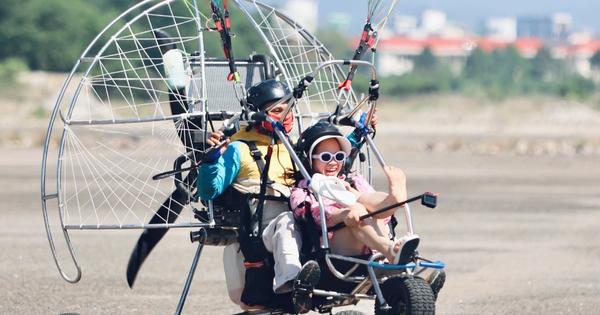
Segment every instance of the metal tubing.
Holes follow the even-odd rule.
[[[325,218],[326,218],[324,207],[324,203],[322,197],[319,193],[315,192],[312,194],[316,195],[318,203],[319,203],[319,211],[321,219],[321,228],[323,237],[322,238],[323,244],[322,248],[327,249],[329,248],[328,240],[327,227]],[[310,187],[310,179],[307,178],[308,182],[308,186]],[[308,210],[309,215],[313,215]]]
[[[76,268],[76,276],[73,278],[70,277],[64,272],[59,260],[57,251],[55,247],[49,222],[48,214],[47,213],[46,201],[44,198],[42,201],[42,206],[44,222],[48,239],[55,263],[61,275],[67,282],[72,283],[76,283],[80,280],[82,276],[82,272],[81,267],[74,252],[74,250],[68,234],[64,228],[63,230],[63,234],[69,250],[70,255],[74,264]]]
[[[365,138],[369,146],[382,167],[385,166],[386,166],[386,164],[382,156],[379,151],[376,147],[372,138],[367,135]]]
[[[310,176],[308,172],[304,167],[297,155],[295,153],[294,149],[289,142],[282,131],[277,128],[274,128],[275,131],[288,151],[289,151],[292,159],[299,169],[304,178],[308,180],[310,186]],[[316,192],[317,200],[319,204],[321,218],[325,218],[325,215],[323,205],[323,201],[321,195]],[[327,228],[325,220],[321,220],[321,227],[323,235],[327,235]],[[327,249],[329,248],[328,239],[327,237],[323,237],[323,248]],[[268,121],[273,119],[267,116]]]
[[[320,52],[319,57],[325,62],[327,59],[325,55],[329,58],[333,58],[333,56],[321,42],[313,35],[306,31],[302,25],[295,21],[285,14],[268,5],[258,2],[255,0],[241,0],[253,4],[256,6],[270,11],[289,25],[294,27],[298,34],[304,38],[307,42],[312,43],[313,47],[318,47]],[[278,67],[282,73],[286,81],[289,86],[293,86],[298,82],[290,82],[290,78],[279,56],[260,26],[256,22],[251,14],[241,5],[239,0],[235,0],[233,1],[253,24],[255,29],[259,34],[268,48]],[[336,72],[332,72],[338,81],[340,77],[345,76],[344,72],[340,65],[335,68]],[[350,94],[355,101],[357,99],[352,90]],[[299,122],[300,127],[302,131],[302,122]]]
[[[386,166],[385,161],[384,161],[382,156],[376,147],[371,137],[367,136],[365,137],[368,143],[370,149],[371,149],[378,160],[382,167]],[[411,233],[412,234],[414,234],[414,231],[412,217],[409,204],[405,204],[404,210],[405,214],[406,221],[407,227],[407,231]]]
[[[87,229],[96,230],[125,229],[153,229],[176,228],[184,228],[207,227],[214,227],[214,224],[209,223],[192,222],[188,223],[174,223],[168,224],[164,223],[156,224],[138,224],[108,225],[94,225],[90,224],[72,225],[64,225],[64,229],[68,229],[89,230]]]
[[[117,124],[140,123],[149,122],[164,121],[178,119],[187,119],[195,117],[202,117],[207,114],[204,112],[200,112],[188,113],[176,115],[170,115],[158,117],[137,118],[123,119],[117,119],[95,120],[69,120],[63,115],[62,111],[59,111],[60,119],[67,125],[100,125]]]
[[[147,3],[154,2],[156,1],[152,0],[145,0],[132,7],[118,17],[103,30],[94,40],[88,47],[82,55],[83,58],[88,51],[103,34],[105,32],[120,19],[130,12]],[[101,56],[115,40],[117,36],[113,35],[109,41],[108,41],[100,48],[91,64],[83,74],[83,78],[84,78],[87,78],[91,71],[93,67],[97,62],[99,58],[96,56]],[[77,100],[80,94],[84,81],[82,78],[82,80],[74,92],[70,107],[66,117],[71,117],[71,116]],[[142,14],[140,14],[125,23],[115,34],[121,34],[125,30],[131,27],[133,23],[142,18]],[[151,12],[155,9],[165,4],[174,1],[172,0],[166,0],[156,4],[148,9],[144,10],[144,13]]]
[[[178,306],[175,313],[177,315],[181,314],[183,307],[189,291],[190,286],[194,276],[197,266],[199,258],[201,254],[203,248],[203,244],[199,244],[191,266],[190,271],[185,284],[184,287]]]
[[[375,290],[375,292],[379,301],[382,306],[382,307],[387,304],[384,298],[376,275],[373,267],[369,266],[367,268],[370,277],[373,281],[373,286]],[[374,261],[375,255],[371,258],[370,262]]]
[[[205,53],[204,48],[203,35],[201,23],[201,19],[199,14],[199,10],[197,5],[197,1],[193,0],[193,6],[195,10],[195,15],[198,22],[197,23],[198,30],[197,31],[199,36],[198,40],[199,42],[200,64],[201,71],[202,75],[202,84],[200,96],[201,107],[199,111],[203,111],[206,107],[207,98],[206,93],[206,87],[205,64]],[[197,110],[194,104],[192,111],[194,112]]]
[[[78,282],[81,278],[81,268],[75,254],[71,241],[65,228],[63,228],[63,234],[69,250],[69,252],[77,270],[77,275],[73,278],[68,277],[64,272],[59,260],[57,252],[55,248],[52,232],[50,226],[46,201],[46,183],[48,150],[50,142],[53,127],[56,121],[56,117],[66,91],[82,61],[90,62],[91,63],[83,77],[87,77],[97,60],[97,57],[91,58],[86,56],[96,44],[108,31],[112,27],[127,15],[148,3],[155,1],[153,0],[146,0],[138,3],[121,14],[111,22],[95,37],[84,51],[73,67],[62,88],[57,99],[55,106],[51,115],[44,146],[44,150],[42,159],[41,182],[42,208],[46,232],[53,256],[57,267],[61,275],[67,282],[74,283]],[[63,139],[61,142],[59,152],[59,161],[57,167],[58,171],[57,176],[57,190],[56,194],[59,201],[59,214],[61,226],[65,226],[62,217],[62,201],[60,195],[61,158],[63,153],[64,139],[65,134],[63,130]],[[77,98],[81,89],[83,80],[77,88],[72,101],[69,107],[68,116],[70,116]],[[108,42],[95,56],[99,55],[108,47]]]
[[[285,78],[289,78],[289,76],[286,72],[286,70],[279,56],[274,48],[271,44],[269,40],[263,32],[259,25],[256,22],[250,13],[246,9],[244,6],[242,6],[238,0],[232,0],[235,4],[253,24],[255,29],[260,36],[267,47],[271,55],[275,60],[279,69],[281,70]],[[269,9],[275,11],[273,7],[264,6],[264,8]],[[245,1],[252,2],[256,5],[259,4],[254,1]],[[288,81],[288,86],[290,83]]]
[[[366,277],[349,277],[350,274],[355,271],[359,264],[367,265],[368,264],[365,260],[344,256],[333,254],[327,254],[325,257],[327,265],[332,273],[338,278],[343,280],[352,281],[362,281]],[[352,268],[345,274],[343,274],[336,269],[331,260],[331,258],[355,263],[356,265]]]
[[[300,171],[304,178],[309,179],[310,177],[309,173],[308,172],[304,167],[300,160],[296,154],[294,149],[287,139],[285,134],[280,130],[278,128],[274,128],[274,130],[279,138],[282,142],[286,148],[288,150],[293,161],[298,167]],[[267,116],[267,118],[269,122],[273,122],[274,121],[271,117]]]
[[[304,178],[308,180],[308,184],[310,185],[310,176],[307,170],[306,170],[298,157],[295,153],[294,149],[289,142],[282,131],[275,127],[274,129],[279,138],[290,153],[291,158],[298,167],[300,171]],[[321,195],[316,192],[317,200],[319,204],[321,218],[325,218],[325,215],[323,205],[323,201]],[[321,220],[321,227],[323,235],[326,236],[327,234],[327,228],[325,220]],[[328,239],[327,237],[323,237],[323,248],[329,248]],[[271,117],[267,116],[267,119],[271,122],[275,121]]]
[[[354,294],[342,293],[331,291],[322,290],[318,289],[314,289],[313,291],[313,295],[343,298],[351,298],[364,299],[375,300],[375,296],[364,294]]]
[[[213,227],[215,226],[214,213],[214,201],[212,200],[208,200],[209,218],[209,224],[208,222],[209,227]]]
[[[374,66],[374,65],[369,62],[360,60],[329,60],[324,62],[316,68],[315,69],[310,76],[313,77],[322,69],[328,66],[335,65],[360,65],[367,66],[371,68],[372,80],[376,80],[376,70]]]

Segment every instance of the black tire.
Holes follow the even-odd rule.
[[[336,313],[333,315],[366,315],[365,313],[355,310],[345,310]]]
[[[430,285],[431,286],[435,301],[437,301],[439,291],[442,289],[445,283],[446,278],[446,274],[444,270],[440,268],[438,276],[434,279]]]
[[[381,284],[382,293],[387,303],[391,308],[387,310],[382,310],[380,302],[376,298],[375,309],[375,315],[435,315],[435,301],[433,293],[429,284],[422,278],[404,274],[400,274],[391,277]]]

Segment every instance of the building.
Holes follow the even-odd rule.
[[[290,16],[293,16],[295,20],[311,33],[313,33],[317,30],[318,26],[318,5],[317,1],[313,0],[291,0],[286,2],[282,12]]]
[[[496,40],[499,41],[511,42],[516,40],[517,36],[517,19],[513,17],[497,17],[493,18],[490,18],[485,21],[485,32],[487,36]]]
[[[552,23],[552,19],[548,16],[528,16],[524,17],[517,17],[517,36],[522,37],[534,37],[548,39],[552,38],[553,30]]]
[[[393,33],[398,34],[405,35],[410,34],[414,32],[418,29],[418,18],[414,16],[400,15],[396,15],[393,19]]]
[[[432,52],[451,68],[452,72],[459,72],[471,51],[464,48],[464,39],[445,38],[440,36],[429,36],[424,38],[405,36],[395,36],[380,41],[377,50],[377,68],[379,75],[383,76],[396,75],[400,75],[412,71],[413,65],[413,60],[422,53],[425,48],[429,48]]]
[[[555,38],[564,39],[568,37],[572,30],[572,18],[571,14],[565,13],[555,13],[552,18],[553,24],[553,35]]]
[[[556,13],[551,16],[526,16],[517,18],[517,35],[520,37],[538,37],[544,39],[566,39],[571,31],[572,25],[572,16],[567,13]]]
[[[445,12],[439,10],[427,9],[422,14],[422,23],[421,27],[429,34],[438,34],[442,33],[446,25],[447,19],[446,21],[446,16]]]
[[[455,73],[460,73],[473,48],[477,47],[489,53],[497,49],[506,49],[509,45],[514,47],[525,58],[534,58],[542,47],[547,47],[554,58],[563,60],[576,72],[587,78],[600,79],[600,75],[592,70],[589,59],[600,50],[600,39],[590,39],[584,42],[571,43],[562,41],[545,41],[541,38],[535,37],[518,37],[511,41],[504,40],[500,41],[493,37],[484,37],[466,36],[462,38],[450,38],[441,36],[415,37],[403,35],[398,35],[379,41],[376,64],[379,76],[400,75],[412,71],[414,58],[421,54],[425,48],[429,48],[433,53]]]
[[[553,48],[553,55],[563,57],[568,64],[573,69],[584,77],[593,79],[598,82],[600,82],[600,69],[593,69],[591,66],[590,60],[596,53],[600,51],[600,38],[595,38],[583,43],[580,43],[572,45],[566,45],[559,47]]]
[[[553,58],[564,60],[571,69],[585,77],[600,80],[600,69],[592,69],[589,59],[600,49],[600,39],[594,39],[591,32],[572,32],[572,16],[567,13],[557,13],[550,15],[511,17],[495,17],[487,19],[484,23],[484,36],[477,36],[447,20],[444,12],[437,10],[424,10],[419,27],[416,16],[395,16],[392,36],[382,37],[377,48],[376,66],[381,76],[400,75],[413,70],[413,60],[427,48],[455,73],[460,73],[471,51],[476,47],[488,52],[513,46],[525,58],[534,58],[542,47],[548,47]]]

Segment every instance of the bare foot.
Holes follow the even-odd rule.
[[[384,172],[388,178],[389,192],[389,196],[393,200],[389,200],[392,204],[402,202],[407,199],[406,177],[401,169],[393,166],[384,166],[383,169]]]

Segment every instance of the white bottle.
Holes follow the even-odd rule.
[[[165,72],[167,82],[168,86],[172,89],[181,89],[185,87],[187,82],[182,52],[177,49],[172,49],[163,54],[163,64]]]

